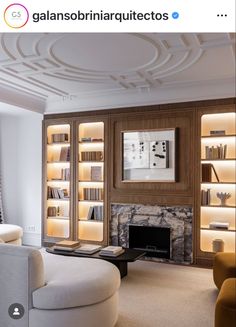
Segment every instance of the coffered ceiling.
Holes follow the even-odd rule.
[[[177,102],[235,96],[235,34],[160,34],[156,33],[146,34],[113,33],[99,34],[79,33],[71,34],[26,34],[10,33],[0,35],[0,101],[20,106],[34,111],[45,112],[64,112],[149,104]]]

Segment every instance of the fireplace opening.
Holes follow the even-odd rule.
[[[138,249],[142,250],[146,252],[146,256],[170,259],[170,228],[168,227],[146,226],[134,225],[129,225],[129,248]]]

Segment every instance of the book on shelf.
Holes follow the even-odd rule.
[[[102,201],[103,199],[103,193],[104,193],[102,188],[83,188],[83,199],[85,200],[89,200]]]
[[[208,159],[224,159],[226,158],[227,148],[227,144],[224,145],[222,144],[215,146],[205,146],[205,158]]]
[[[62,147],[61,148],[60,154],[59,161],[70,161],[70,147],[66,146]]]
[[[102,161],[103,159],[103,152],[101,151],[82,151],[81,154],[81,161]]]
[[[215,136],[219,135],[217,136],[224,135],[225,135],[225,130],[210,130],[210,135],[217,135]]]
[[[70,168],[65,168],[61,169],[61,180],[68,181],[70,180]]]
[[[75,253],[84,254],[93,254],[99,251],[102,247],[100,245],[90,244],[82,244],[80,247],[75,250]]]
[[[118,246],[108,246],[104,248],[100,251],[99,255],[104,256],[116,257],[124,253],[125,251],[122,247]]]
[[[58,187],[52,187],[48,186],[47,189],[47,198],[50,199],[63,199],[68,198],[69,194],[68,195],[68,191],[67,189],[63,189]]]
[[[213,164],[209,163],[202,163],[202,165],[201,178],[202,182],[212,182],[212,172],[213,172],[217,181],[218,182],[219,182],[219,178],[217,173]]]
[[[210,189],[207,189],[207,191],[205,190],[201,190],[201,205],[205,206],[206,205],[210,205],[211,199]]]
[[[90,220],[103,221],[103,206],[101,205],[99,206],[90,206],[87,217],[87,220]]]
[[[52,134],[51,139],[52,139],[52,143],[57,143],[68,142],[69,140],[69,134],[67,133],[59,133],[55,134]]]
[[[78,248],[80,246],[80,242],[78,241],[62,240],[64,241],[60,241],[56,243],[55,244],[53,247],[54,250],[59,250],[71,252]]]
[[[102,167],[100,166],[91,166],[91,181],[102,181]]]

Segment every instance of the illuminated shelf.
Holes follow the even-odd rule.
[[[201,207],[210,207],[225,208],[236,208],[236,206],[228,205],[224,206],[218,205],[201,205]]]
[[[206,161],[210,162],[208,161],[235,161],[236,159],[236,158],[226,158],[224,159],[202,159],[200,160],[205,162]]]
[[[68,164],[71,162],[69,161],[48,161],[47,164],[55,164],[53,163],[60,164]]]
[[[102,183],[105,181],[101,180],[79,180],[80,183]]]
[[[52,142],[54,143],[50,143],[46,144],[49,146],[60,145],[64,146],[62,145],[70,145],[70,142]]]
[[[236,134],[229,134],[225,135],[206,135],[200,137],[202,138],[217,138],[232,137],[236,137]]]
[[[63,183],[68,183],[71,181],[67,180],[54,179],[52,180],[48,180],[46,181],[52,183],[53,182],[58,183],[62,182]]]
[[[77,220],[81,222],[94,223],[103,223],[103,221],[99,220],[101,221],[97,220],[89,220],[85,218],[86,219],[81,218]]]
[[[215,232],[215,231],[222,232],[236,232],[236,230],[234,229],[219,229],[215,228],[217,229],[205,227],[201,227],[201,230],[207,230]]]
[[[224,184],[228,185],[229,184],[233,184],[234,186],[235,182],[201,182],[202,186],[204,184],[219,184],[223,185]]]
[[[85,142],[81,142],[80,140],[79,144],[87,144],[85,145],[90,144],[99,144],[103,145],[104,143],[104,141],[93,141],[89,142],[91,141]]]
[[[79,200],[79,202],[88,202],[91,203],[89,202],[96,203],[102,203],[105,201],[103,200]]]
[[[46,218],[56,220],[69,220],[70,218],[71,217],[59,216],[49,216]]]
[[[51,201],[63,201],[67,202],[71,199],[70,198],[62,199],[58,198],[60,199],[54,198],[49,198],[46,200]]]
[[[79,163],[104,163],[104,161],[79,161]]]

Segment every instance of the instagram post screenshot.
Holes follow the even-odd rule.
[[[110,1],[106,0],[60,1],[0,0],[0,327],[236,327],[236,87],[236,0],[184,0]]]

